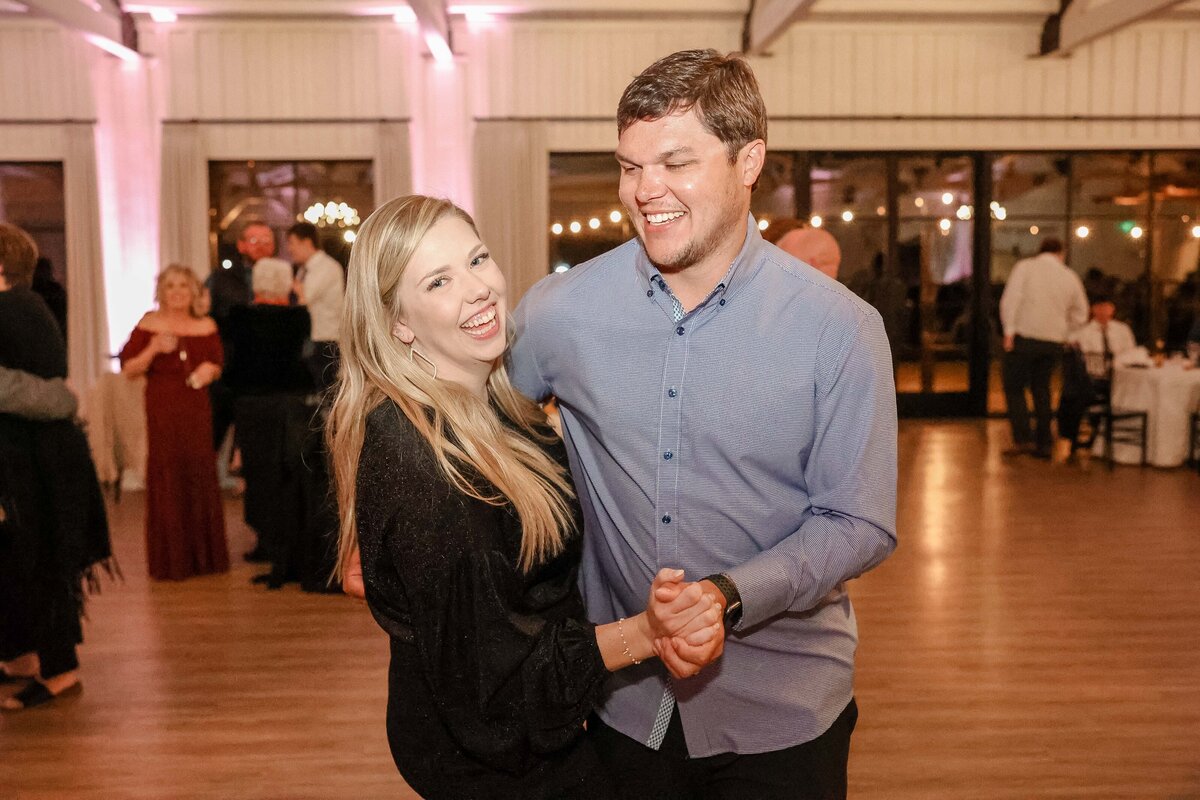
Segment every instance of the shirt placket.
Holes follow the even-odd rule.
[[[660,425],[656,452],[652,454],[657,463],[655,515],[657,568],[679,564],[678,531],[682,510],[677,507],[679,478],[681,431],[681,408],[688,328],[683,308],[660,277],[657,281],[658,289],[669,302],[673,326],[666,339],[666,350],[660,402]]]

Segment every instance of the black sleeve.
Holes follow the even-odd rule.
[[[595,637],[594,627],[584,619],[571,571],[570,596],[556,608],[531,610],[524,600],[527,588],[517,567],[497,546],[496,528],[506,511],[467,498],[448,483],[433,459],[431,451],[399,409],[388,402],[370,417],[359,468],[357,505],[368,601],[389,606],[372,584],[380,569],[369,561],[389,559],[398,574],[425,677],[445,725],[462,748],[490,766],[507,771],[520,770],[531,754],[560,749],[582,733],[582,724],[599,699],[607,673]]]

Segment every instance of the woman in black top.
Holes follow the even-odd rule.
[[[343,574],[359,549],[368,605],[392,641],[387,726],[393,757],[405,780],[425,798],[606,797],[610,789],[583,731],[583,722],[600,700],[607,673],[654,656],[656,639],[677,635],[696,645],[720,636],[719,607],[695,585],[679,592],[682,571],[662,570],[654,582],[646,613],[600,626],[587,621],[576,585],[583,528],[561,445],[540,409],[514,390],[503,369],[507,324],[504,277],[485,249],[469,216],[449,202],[414,196],[389,201],[363,223],[352,253],[342,327],[342,368],[329,428],[341,513],[340,561]]]

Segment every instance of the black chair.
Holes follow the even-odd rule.
[[[1111,398],[1111,380],[1095,382],[1096,394],[1095,400],[1088,408],[1087,415],[1094,428],[1093,437],[1098,436],[1102,438],[1104,443],[1104,457],[1110,470],[1114,467],[1114,444],[1125,444],[1137,446],[1140,451],[1140,466],[1147,466],[1148,428],[1148,415],[1146,411],[1117,410],[1113,408]]]

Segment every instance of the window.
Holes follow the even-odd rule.
[[[28,232],[37,244],[40,256],[48,260],[55,279],[65,287],[67,283],[66,263],[64,173],[61,163],[9,163],[0,163],[0,220],[17,226]]]
[[[374,208],[373,174],[371,161],[252,161],[210,162],[210,241],[214,265],[236,257],[236,238],[242,221],[251,218],[265,221],[275,233],[277,256],[290,261],[285,234],[294,223],[307,219],[317,225],[322,234],[322,247],[345,265],[359,224]]]

